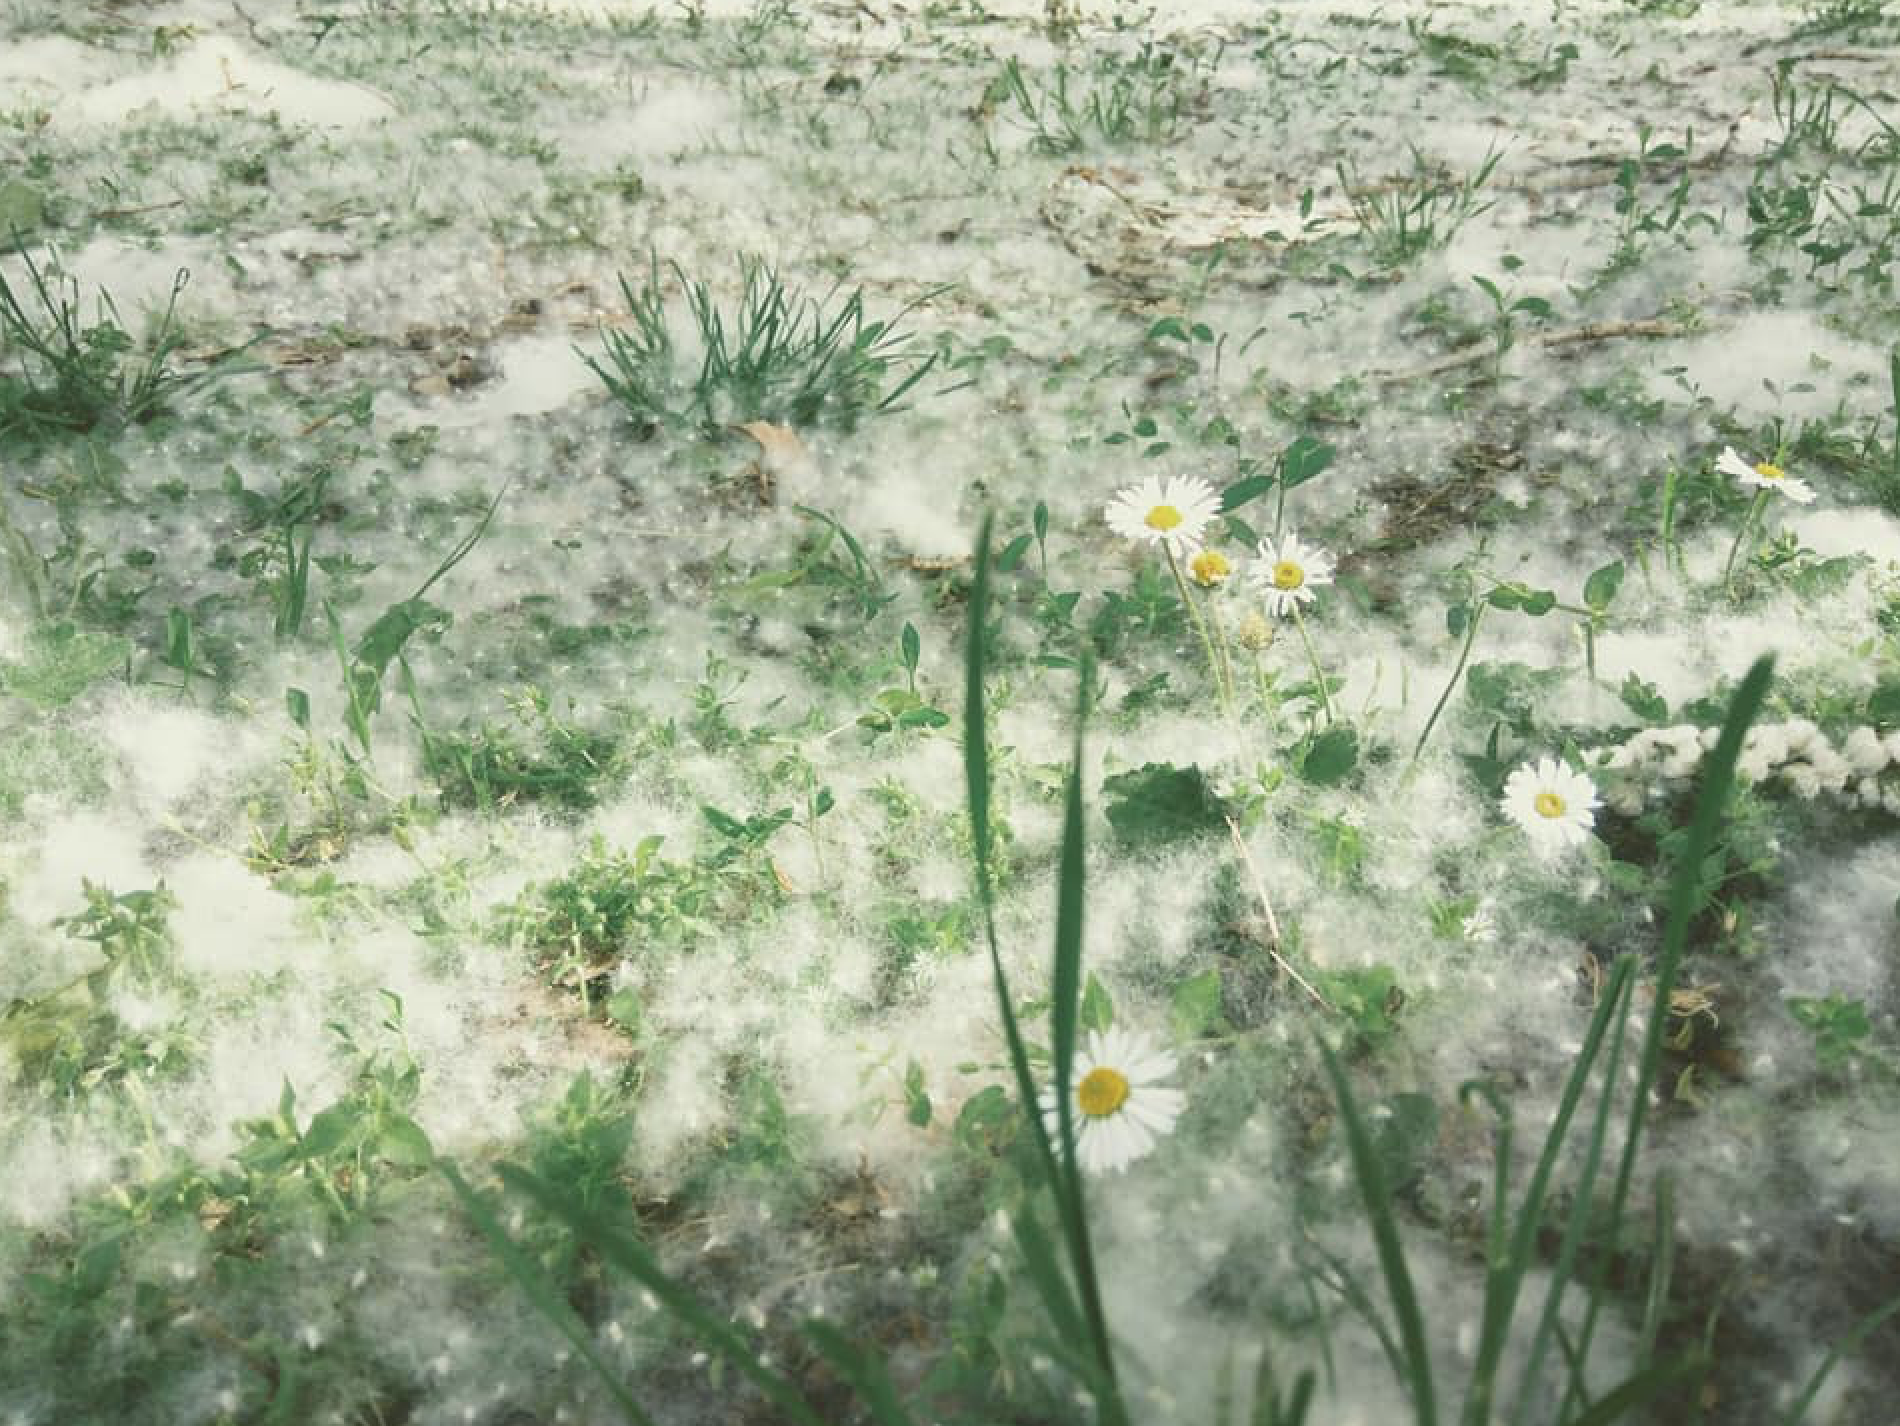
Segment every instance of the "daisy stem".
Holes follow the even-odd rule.
[[[1465,639],[1452,675],[1438,699],[1420,735],[1410,760],[1410,765],[1415,766],[1425,745],[1452,693],[1457,686],[1473,648],[1483,613],[1487,605],[1477,600],[1471,610],[1466,624]]]
[[[1733,599],[1734,591],[1732,579],[1733,569],[1741,547],[1750,530],[1758,525],[1761,513],[1771,493],[1767,488],[1757,492],[1751,503],[1731,548],[1725,568],[1723,584],[1727,596]]]
[[[1207,602],[1207,620],[1213,632],[1215,649],[1218,655],[1223,694],[1231,714],[1233,707],[1233,701],[1237,696],[1237,686],[1234,674],[1231,648],[1211,590]]]
[[[1268,716],[1270,723],[1277,723],[1278,698],[1274,693],[1264,664],[1257,649],[1250,654],[1263,710]]]
[[[1326,721],[1329,726],[1335,721],[1326,686],[1326,678],[1297,601],[1292,601],[1291,608],[1296,626],[1306,650],[1312,669],[1321,707]]]
[[[1216,685],[1225,715],[1231,720],[1234,714],[1232,691],[1221,660],[1216,654],[1212,638],[1206,621],[1192,597],[1171,544],[1164,541],[1162,547],[1185,609],[1201,642],[1209,673]]]

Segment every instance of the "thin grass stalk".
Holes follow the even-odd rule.
[[[593,1341],[548,1275],[515,1243],[451,1162],[437,1159],[436,1168],[444,1176],[465,1211],[504,1268],[533,1306],[557,1328],[592,1370],[628,1420],[636,1426],[654,1426],[653,1419],[643,1410],[599,1353]]]
[[[1650,1092],[1658,1074],[1673,988],[1686,945],[1689,922],[1696,913],[1700,872],[1724,813],[1745,733],[1758,714],[1772,678],[1773,656],[1757,659],[1732,697],[1717,743],[1704,760],[1701,786],[1687,840],[1673,879],[1667,920],[1624,1144],[1608,1213],[1610,1223],[1620,1223],[1630,1192],[1641,1135],[1647,1119]],[[1605,1252],[1594,1276],[1589,1303],[1580,1333],[1580,1351],[1587,1359],[1611,1256]]]
[[[1614,997],[1609,1019],[1614,1027],[1603,1075],[1603,1085],[1586,1148],[1584,1163],[1573,1191],[1573,1204],[1560,1244],[1543,1307],[1520,1380],[1518,1399],[1520,1413],[1534,1391],[1543,1362],[1559,1322],[1559,1311],[1590,1216],[1592,1195],[1609,1130],[1628,1024],[1628,1012],[1634,985],[1633,966],[1632,973],[1623,979]],[[1609,1230],[1613,1237],[1618,1225],[1613,1219]]]
[[[1111,1389],[1115,1383],[1113,1347],[1101,1301],[1094,1259],[1088,1234],[1083,1175],[1076,1156],[1077,1129],[1071,1091],[1079,1015],[1086,874],[1081,783],[1083,761],[1082,732],[1091,693],[1092,668],[1086,656],[1082,661],[1072,765],[1065,797],[1065,822],[1060,854],[1052,1016],[1055,1096],[1066,1177],[1066,1190],[1070,1199],[1070,1249],[1082,1305],[1101,1370]]]
[[[1320,1039],[1319,1049],[1340,1110],[1340,1121],[1375,1241],[1378,1257],[1402,1343],[1402,1378],[1411,1396],[1416,1426],[1437,1426],[1438,1412],[1429,1351],[1417,1298],[1393,1214],[1391,1192],[1368,1129],[1335,1051]]]
[[[1038,1109],[1038,1095],[1012,1001],[995,927],[993,882],[990,873],[992,840],[988,811],[990,789],[983,679],[993,516],[985,516],[979,537],[970,606],[966,664],[964,758],[974,857],[986,941],[1014,1078],[1037,1157],[1053,1194],[1078,1283],[1094,1283],[1093,1257],[1086,1222],[1078,1216],[1076,1200],[1065,1189],[1064,1161],[1073,1163],[1073,1136],[1065,1136],[1063,1159],[1059,1159]],[[1119,1426],[1127,1420],[1114,1378],[1112,1358],[1105,1337],[1098,1340],[1100,1381],[1096,1398],[1104,1421]],[[1095,1313],[1083,1312],[1092,1325],[1099,1313],[1099,1304]]]
[[[1832,1347],[1783,1420],[1783,1426],[1797,1426],[1803,1419],[1834,1369],[1843,1358],[1852,1352],[1870,1335],[1888,1320],[1900,1312],[1900,1296],[1896,1296],[1862,1318],[1849,1333]]]
[[[504,1183],[528,1196],[546,1211],[557,1217],[612,1265],[636,1280],[659,1300],[663,1306],[750,1381],[796,1426],[828,1426],[789,1379],[763,1365],[754,1346],[662,1269],[644,1246],[631,1234],[572,1201],[566,1194],[528,1171],[511,1164],[501,1164],[497,1170]]]
[[[1452,674],[1434,707],[1418,739],[1408,765],[1415,766],[1437,722],[1457,685],[1471,654],[1486,605],[1483,601],[1476,601],[1471,605],[1463,644]]]

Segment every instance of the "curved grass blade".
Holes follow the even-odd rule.
[[[1803,1419],[1834,1369],[1843,1358],[1855,1351],[1862,1342],[1888,1320],[1900,1312],[1900,1296],[1896,1296],[1866,1316],[1830,1350],[1787,1415],[1783,1419],[1783,1426],[1797,1426]]]
[[[515,1243],[451,1162],[438,1159],[436,1164],[469,1217],[526,1297],[563,1335],[595,1373],[629,1422],[637,1426],[654,1426],[653,1420],[639,1405],[597,1351],[592,1339],[545,1272]]]
[[[1381,1268],[1401,1339],[1404,1370],[1402,1378],[1411,1393],[1417,1426],[1437,1426],[1437,1403],[1423,1321],[1392,1209],[1391,1192],[1368,1129],[1335,1053],[1322,1039],[1317,1043],[1338,1104],[1351,1161],[1374,1237]]]
[[[784,1413],[784,1418],[801,1426],[826,1426],[791,1381],[762,1364],[755,1348],[728,1322],[722,1319],[662,1269],[643,1244],[622,1229],[576,1203],[567,1194],[528,1171],[509,1163],[498,1167],[500,1178],[561,1220],[606,1261],[646,1287],[672,1315],[747,1378]]]
[[[820,1319],[813,1319],[803,1323],[802,1330],[818,1351],[855,1390],[870,1411],[872,1419],[880,1426],[915,1426],[914,1419],[902,1404],[882,1362],[874,1353],[863,1349],[831,1324]]]
[[[1633,1180],[1636,1159],[1649,1108],[1650,1093],[1658,1074],[1673,988],[1686,945],[1689,923],[1696,912],[1701,869],[1712,845],[1726,807],[1744,737],[1760,710],[1773,675],[1773,656],[1765,656],[1754,663],[1732,697],[1716,744],[1704,759],[1699,793],[1685,846],[1675,871],[1652,999],[1618,1172],[1608,1209],[1606,1231],[1613,1237],[1620,1228]],[[1594,1275],[1578,1344],[1579,1359],[1587,1360],[1612,1254],[1605,1253]]]
[[[1058,1125],[1062,1138],[1060,1159],[1039,1111],[1039,1097],[1016,1015],[995,929],[994,890],[989,869],[992,843],[984,674],[993,516],[986,516],[979,535],[974,579],[969,605],[964,718],[964,761],[979,898],[1002,1021],[1020,1101],[1046,1182],[1054,1198],[1081,1301],[1081,1309],[1100,1380],[1092,1384],[1102,1421],[1119,1426],[1128,1419],[1116,1386],[1111,1343],[1100,1303],[1092,1251],[1075,1165],[1074,1129],[1065,1082],[1057,1089]],[[1072,1057],[1079,973],[1082,840],[1078,759],[1071,776],[1063,844],[1058,909],[1057,983],[1070,985],[1065,1031],[1062,995],[1057,994],[1056,1036],[1066,1035]]]

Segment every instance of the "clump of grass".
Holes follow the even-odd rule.
[[[1478,197],[1500,162],[1502,153],[1491,149],[1474,172],[1458,180],[1440,174],[1416,148],[1412,149],[1413,173],[1409,178],[1378,185],[1366,185],[1342,163],[1337,169],[1340,185],[1377,263],[1394,268],[1425,252],[1447,246],[1466,222],[1490,209],[1492,202]]]
[[[925,294],[885,320],[869,319],[861,288],[835,303],[835,292],[818,299],[787,283],[762,260],[742,258],[742,290],[736,308],[722,309],[708,283],[690,279],[676,263],[667,264],[682,288],[697,345],[696,368],[683,356],[668,315],[657,258],[638,287],[619,278],[632,317],[629,329],[602,327],[604,353],[580,355],[647,434],[661,428],[715,432],[734,423],[762,420],[805,427],[826,423],[850,430],[866,415],[888,412],[921,381],[938,359],[898,329],[905,316],[941,288]]]
[[[506,726],[485,726],[472,731],[435,731],[420,727],[424,764],[447,805],[497,809],[521,801],[545,802],[581,811],[596,804],[599,784],[617,769],[617,740],[609,734],[572,725],[555,716],[544,693],[531,687],[513,702],[521,733]]]
[[[19,293],[0,272],[0,440],[15,436],[31,441],[145,423],[171,407],[175,400],[217,379],[245,370],[230,352],[199,370],[181,371],[171,362],[185,342],[175,323],[176,302],[190,279],[187,269],[178,269],[156,330],[142,357],[111,295],[101,288],[94,322],[83,324],[78,280],[60,271],[55,254],[43,268],[23,251],[27,286]]]

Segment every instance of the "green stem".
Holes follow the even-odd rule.
[[[1163,550],[1181,598],[1183,606],[1201,642],[1209,673],[1215,683],[1225,715],[1231,719],[1234,713],[1232,694],[1228,681],[1223,675],[1223,664],[1216,654],[1213,641],[1206,622],[1193,599],[1171,545],[1164,541]]]
[[[1770,491],[1763,489],[1757,492],[1749,507],[1729,553],[1725,568],[1723,582],[1725,593],[1732,599],[1734,594],[1732,579],[1733,569],[1741,547],[1750,530],[1758,525],[1760,515],[1770,495]]]
[[[1659,539],[1664,552],[1665,569],[1670,565],[1672,552],[1676,563],[1680,567],[1680,551],[1676,544],[1674,534],[1677,498],[1678,473],[1673,465],[1665,471],[1664,479]]]
[[[1312,670],[1322,710],[1326,721],[1329,726],[1334,722],[1334,715],[1326,689],[1326,678],[1320,664],[1299,605],[1296,600],[1292,605],[1292,611],[1296,626],[1306,650]]]
[[[1486,604],[1477,601],[1473,606],[1467,623],[1465,639],[1452,675],[1438,699],[1420,735],[1410,760],[1411,766],[1416,764],[1428,739],[1463,673],[1472,650]]]

